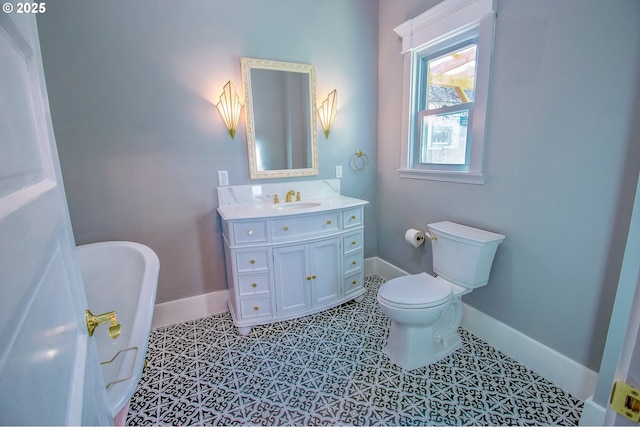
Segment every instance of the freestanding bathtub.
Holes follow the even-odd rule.
[[[88,303],[88,309],[95,315],[115,310],[121,329],[120,335],[113,340],[108,333],[109,324],[98,326],[93,335],[97,346],[111,411],[116,425],[123,425],[127,415],[129,402],[140,380],[147,350],[156,294],[159,269],[159,260],[155,252],[148,247],[139,243],[122,241],[110,241],[77,246],[77,252],[79,264]]]

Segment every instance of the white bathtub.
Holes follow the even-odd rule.
[[[159,261],[157,255],[148,247],[139,243],[120,241],[112,241],[77,246],[78,260],[88,303],[89,310],[95,315],[115,310],[121,327],[120,336],[113,340],[108,334],[108,324],[96,327],[93,337],[96,342],[101,363],[116,358],[110,363],[101,365],[113,418],[119,415],[125,417],[129,401],[135,390],[141,377],[148,343],[155,301],[159,269]]]

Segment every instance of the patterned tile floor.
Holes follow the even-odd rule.
[[[582,408],[581,402],[461,328],[463,344],[455,353],[427,367],[411,371],[399,369],[383,353],[389,322],[377,307],[376,294],[383,279],[371,275],[366,281],[367,292],[362,303],[351,302],[312,316],[253,328],[249,336],[238,336],[229,314],[216,315],[152,331],[148,354],[148,365],[131,403],[128,419],[130,425],[528,425],[577,425]]]

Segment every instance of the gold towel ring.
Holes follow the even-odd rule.
[[[354,167],[355,169],[360,171],[364,170],[368,167],[369,163],[369,159],[367,155],[363,152],[361,150],[357,150],[355,154],[353,160]]]

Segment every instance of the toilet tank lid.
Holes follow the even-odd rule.
[[[427,225],[430,231],[453,238],[461,238],[481,243],[500,242],[505,239],[505,236],[500,234],[487,231],[448,221],[440,221],[442,222],[432,223]]]

